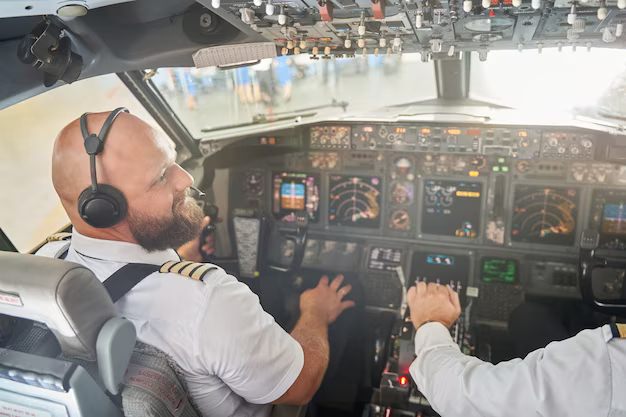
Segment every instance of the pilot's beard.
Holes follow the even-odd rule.
[[[173,203],[172,215],[166,218],[159,218],[155,216],[144,213],[140,213],[130,209],[128,215],[128,222],[130,230],[136,242],[148,252],[162,251],[168,249],[176,249],[188,242],[194,239],[200,234],[200,230],[204,216],[202,209],[193,202],[189,202],[179,205],[179,202],[186,197],[186,193],[175,199]]]

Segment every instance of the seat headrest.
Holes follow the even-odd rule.
[[[45,323],[57,338],[65,355],[92,361],[97,359],[96,346],[98,335],[103,324],[116,315],[115,308],[105,288],[89,269],[75,263],[33,255],[4,252],[0,252],[0,313]]]

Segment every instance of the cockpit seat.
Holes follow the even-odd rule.
[[[86,268],[75,263],[39,256],[0,252],[0,314],[16,318],[17,323],[0,354],[0,409],[12,409],[13,415],[58,416],[104,416],[199,417],[188,397],[184,379],[176,364],[166,354],[151,346],[136,342],[136,332],[132,323],[117,315],[109,294],[99,280]]]

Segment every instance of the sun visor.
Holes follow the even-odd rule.
[[[201,68],[215,66],[231,66],[241,64],[249,63],[268,58],[275,58],[277,54],[276,46],[271,42],[258,42],[256,43],[249,43],[219,46],[204,48],[193,54],[193,60],[196,67]]]

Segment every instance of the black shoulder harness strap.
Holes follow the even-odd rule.
[[[108,292],[114,304],[144,279],[161,268],[160,265],[132,263],[124,266],[114,273],[103,282],[104,287]]]

